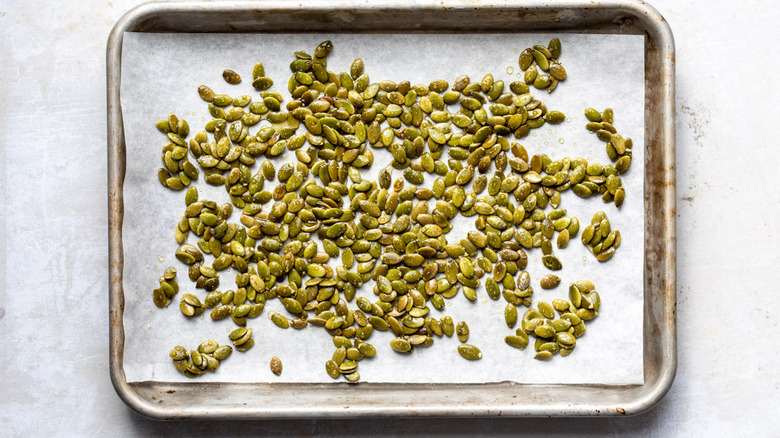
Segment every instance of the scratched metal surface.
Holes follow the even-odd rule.
[[[635,1],[549,3],[540,1],[496,2],[457,1],[400,3],[384,0],[368,4],[346,0],[327,4],[294,5],[287,2],[149,3],[127,13],[116,25],[107,43],[108,121],[111,377],[119,396],[140,414],[158,419],[199,418],[307,418],[417,416],[499,417],[503,416],[613,416],[638,414],[654,406],[670,388],[676,371],[676,305],[674,129],[674,43],[668,24],[651,6]],[[122,34],[127,31],[154,32],[274,32],[302,31],[337,32],[347,28],[352,32],[401,31],[459,31],[463,32],[554,31],[645,34],[645,203],[646,215],[645,226],[644,385],[545,385],[512,383],[404,385],[369,383],[358,384],[198,383],[126,382],[123,369],[122,213],[122,190],[125,162],[119,90]]]

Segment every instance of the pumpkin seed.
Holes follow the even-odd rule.
[[[512,347],[519,349],[525,349],[529,342],[528,337],[523,331],[519,331],[517,335],[509,335],[505,337],[505,342]]]
[[[326,360],[326,372],[330,377],[335,379],[339,377],[340,373],[338,364],[332,360],[328,360],[327,362]]]
[[[540,282],[541,287],[545,289],[551,289],[557,287],[560,283],[561,279],[557,276],[552,274],[548,274],[541,279]]]
[[[238,84],[241,82],[241,78],[239,74],[233,70],[227,69],[223,71],[222,75],[224,80],[230,84]]]
[[[273,86],[273,81],[270,77],[261,76],[253,79],[252,85],[255,89],[259,91],[263,91]]]
[[[395,338],[390,341],[390,345],[393,350],[400,353],[407,353],[411,352],[412,347],[408,340],[401,338]]]
[[[460,344],[457,349],[460,355],[464,358],[470,360],[477,360],[482,358],[482,353],[480,349],[475,346],[468,344]]]
[[[549,71],[552,77],[556,80],[560,81],[566,79],[567,75],[566,71],[560,63],[556,62],[551,62]]]
[[[531,65],[534,60],[533,53],[531,48],[527,48],[522,51],[519,57],[518,61],[520,69],[527,70]]]
[[[204,101],[211,102],[213,99],[215,95],[214,91],[212,89],[205,85],[200,85],[197,90],[199,94],[199,95]]]
[[[588,120],[592,122],[601,122],[602,118],[601,113],[593,108],[586,108],[585,111],[585,115]]]
[[[451,336],[453,335],[455,330],[455,326],[451,317],[447,315],[445,315],[440,319],[442,326],[442,330],[446,336]]]
[[[456,332],[457,336],[460,342],[464,343],[468,340],[470,331],[468,326],[465,321],[460,321],[457,323]]]
[[[565,248],[568,244],[570,237],[570,235],[568,229],[564,229],[560,231],[560,232],[557,239],[557,247],[560,249]]]
[[[356,371],[346,374],[344,374],[345,380],[349,381],[350,382],[355,382],[359,380],[360,376],[358,372]]]
[[[602,117],[605,122],[609,123],[613,123],[613,110],[610,108],[606,108],[603,112]]]
[[[223,360],[230,356],[232,352],[232,347],[231,347],[227,345],[223,345],[218,347],[217,347],[213,354],[214,358],[218,360]]]
[[[553,38],[552,38],[547,47],[551,55],[551,57],[556,59],[560,57],[561,51],[561,44],[560,40],[556,37],[555,37]]]
[[[559,259],[555,255],[549,254],[551,255],[544,255],[542,258],[542,262],[545,267],[551,270],[556,271],[561,269],[562,265]]]
[[[265,72],[264,65],[261,63],[256,63],[253,68],[252,73],[252,77],[253,79],[257,79],[259,77],[265,76]]]
[[[514,305],[510,303],[506,306],[504,314],[506,323],[509,328],[513,328],[517,321],[517,311]]]
[[[538,360],[548,361],[553,358],[553,353],[549,351],[540,351],[533,357]]]
[[[277,376],[281,375],[282,371],[282,362],[278,357],[274,356],[270,361],[270,368],[273,374]]]
[[[559,111],[550,111],[544,115],[545,119],[547,122],[555,124],[563,122],[565,119],[565,114]]]
[[[269,312],[269,318],[277,327],[285,329],[289,328],[290,324],[288,319],[283,315],[276,312]]]

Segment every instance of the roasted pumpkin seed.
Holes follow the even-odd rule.
[[[548,274],[541,279],[540,282],[541,287],[545,289],[551,289],[557,287],[561,280],[558,276],[552,274]]]
[[[241,82],[241,78],[239,74],[233,70],[227,69],[222,72],[223,79],[227,82],[231,84],[238,84]]]
[[[282,371],[282,362],[278,357],[274,356],[270,361],[270,368],[273,374],[277,376],[281,375]]]
[[[460,355],[464,358],[470,360],[477,360],[482,358],[482,353],[478,347],[468,344],[460,344],[457,348]]]
[[[464,343],[468,341],[470,331],[468,326],[465,321],[460,321],[457,323],[456,332],[457,336],[460,342]]]

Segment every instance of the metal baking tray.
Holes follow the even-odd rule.
[[[211,2],[151,2],[132,9],[120,18],[107,39],[108,167],[110,311],[110,377],[120,398],[138,413],[157,419],[206,418],[246,419],[255,418],[311,418],[421,416],[487,417],[496,416],[609,416],[637,414],[654,407],[670,388],[676,371],[676,305],[674,44],[671,30],[662,16],[648,4],[638,1],[578,1],[550,2],[538,0],[419,0],[410,3],[399,0],[339,0],[317,3],[271,0],[260,2],[241,1]],[[189,383],[127,382],[123,367],[124,334],[123,321],[123,188],[126,160],[120,92],[122,45],[124,32],[222,32],[267,33],[300,32],[511,33],[548,32],[638,34],[645,36],[645,186],[644,329],[644,385],[550,385],[510,383],[413,385],[365,383],[357,384]]]

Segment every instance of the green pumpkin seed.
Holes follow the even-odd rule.
[[[259,77],[265,76],[265,71],[264,67],[262,63],[256,63],[253,68],[252,73],[252,77],[253,79],[257,79]]]
[[[269,312],[269,318],[277,327],[285,329],[289,328],[290,324],[288,319],[283,315],[276,312]]]
[[[545,75],[536,75],[532,83],[534,87],[540,89],[545,88],[551,85],[551,78],[550,76],[545,74]]]
[[[624,188],[621,187],[616,190],[614,197],[614,203],[616,207],[620,208],[622,205],[624,201],[625,197],[625,192]]]
[[[213,355],[215,359],[219,360],[223,360],[230,356],[232,352],[232,347],[231,347],[227,345],[223,345],[219,347],[214,351]]]
[[[509,328],[513,328],[517,321],[517,311],[514,305],[510,303],[506,306],[504,314],[506,323]]]
[[[560,123],[564,121],[566,117],[565,114],[559,111],[550,111],[546,113],[544,117],[547,122],[555,124]]]
[[[361,343],[357,348],[358,350],[363,356],[368,357],[372,357],[376,355],[376,350],[374,346],[368,343]]]
[[[205,101],[210,102],[214,99],[215,94],[212,89],[207,86],[203,85],[200,85],[197,90],[200,97]]]
[[[453,335],[455,330],[455,326],[451,317],[447,315],[444,315],[440,320],[440,321],[442,325],[442,330],[446,336],[451,336]]]
[[[523,331],[519,331],[517,335],[509,335],[505,337],[505,342],[509,345],[514,348],[520,349],[522,350],[526,348],[529,342],[528,337]]]
[[[630,166],[631,162],[631,157],[629,156],[623,156],[618,159],[617,160],[615,164],[615,168],[619,173],[623,173],[627,171]]]
[[[180,346],[176,346],[169,354],[170,357],[174,360],[183,360],[188,359],[189,355],[187,351],[184,347]]]
[[[596,257],[598,261],[603,262],[607,261],[608,260],[614,255],[615,249],[614,247],[611,247],[599,253]]]
[[[551,289],[557,287],[560,283],[560,278],[552,274],[548,274],[541,279],[540,282],[541,287],[545,289]]]
[[[340,373],[338,364],[332,360],[328,360],[327,362],[326,360],[326,372],[330,377],[335,379],[339,377]]]
[[[545,361],[549,361],[553,357],[553,353],[549,351],[539,351],[534,357],[534,359]]]
[[[468,344],[462,344],[458,346],[458,353],[464,358],[470,360],[477,360],[482,358],[482,353],[478,347]]]
[[[261,76],[253,79],[252,84],[255,89],[259,91],[264,91],[273,86],[273,81],[270,77]]]
[[[561,44],[560,40],[556,37],[552,38],[547,47],[551,55],[551,57],[556,59],[560,57],[561,53]]]
[[[602,116],[600,112],[592,108],[586,108],[585,111],[585,115],[587,119],[591,122],[601,122],[602,120]]]
[[[224,80],[230,84],[237,84],[241,82],[241,78],[239,74],[232,70],[228,69],[227,69],[223,71],[222,75]]]
[[[390,345],[393,350],[400,353],[407,353],[411,352],[412,347],[408,340],[401,338],[395,338],[390,341]]]
[[[528,49],[523,50],[520,55],[518,61],[519,67],[523,70],[527,70],[531,65],[534,60],[533,52],[531,48],[526,48]],[[515,92],[519,95],[520,93]]]
[[[570,238],[570,235],[568,229],[563,229],[559,234],[558,238],[557,239],[557,246],[560,250],[561,249],[566,247]]]
[[[613,123],[613,110],[610,108],[606,108],[603,112],[602,117],[603,121],[609,123]]]
[[[280,359],[278,357],[274,356],[270,361],[270,368],[273,374],[277,376],[281,375],[282,371],[282,363]]]
[[[545,267],[551,270],[556,271],[561,269],[562,265],[560,261],[556,256],[552,255],[544,255],[542,258],[542,262]]]
[[[597,137],[601,140],[605,142],[610,142],[611,139],[613,134],[609,131],[605,129],[600,129],[596,131],[596,133]]]
[[[540,301],[537,305],[539,312],[545,317],[551,320],[554,316],[554,308],[548,303]]]
[[[524,78],[524,82],[527,84],[533,84],[538,75],[538,71],[535,65],[531,65],[527,70],[525,70]]]
[[[457,324],[456,330],[457,336],[460,341],[460,342],[464,343],[468,340],[470,331],[468,326],[466,322],[464,321],[459,321]]]
[[[550,63],[550,68],[549,70],[552,77],[557,80],[561,81],[566,79],[567,75],[566,71],[561,64],[557,62]]]

